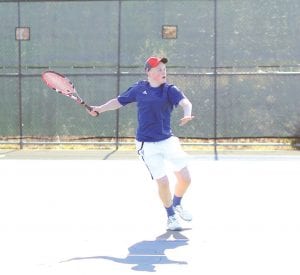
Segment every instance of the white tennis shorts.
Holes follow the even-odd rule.
[[[183,151],[178,138],[173,136],[168,139],[156,142],[142,142],[136,141],[136,148],[139,155],[146,165],[153,179],[158,179],[164,177],[167,173],[168,163],[171,164],[171,168],[175,171],[179,171],[188,165],[188,158],[187,154]]]

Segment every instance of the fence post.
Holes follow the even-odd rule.
[[[23,113],[22,104],[22,77],[21,58],[21,39],[18,39],[18,81],[19,107],[19,137],[20,135],[19,141],[19,145],[20,149],[23,149],[23,120],[22,111]],[[22,27],[21,26],[21,21],[20,16],[21,18],[20,11],[20,1],[18,1],[18,28]]]
[[[117,90],[116,94],[117,96],[119,95],[120,87],[120,75],[121,73],[120,68],[120,64],[121,46],[121,10],[122,6],[121,5],[121,0],[119,0],[118,3],[118,48],[117,67]],[[119,123],[119,119],[120,113],[118,108],[116,111],[116,150],[118,150],[119,146],[119,127],[120,127]]]
[[[217,139],[217,75],[217,49],[217,0],[214,0],[214,156],[215,160],[218,160]]]

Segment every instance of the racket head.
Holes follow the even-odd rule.
[[[65,76],[57,72],[53,71],[44,71],[41,76],[44,83],[50,88],[54,90],[67,96],[69,96],[73,94],[76,94],[76,91],[74,86],[72,82]]]
[[[57,72],[53,71],[46,71],[42,73],[41,77],[44,83],[50,88],[72,99],[77,103],[82,105],[82,106],[86,108],[90,115],[95,117],[99,115],[98,111],[93,111],[92,107],[85,103],[79,96],[72,82],[65,76]]]

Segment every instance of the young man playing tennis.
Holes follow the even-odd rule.
[[[100,106],[92,106],[91,116],[95,110],[99,113],[114,110],[133,102],[137,102],[138,120],[138,125],[136,135],[136,145],[138,153],[146,165],[153,179],[157,182],[159,196],[166,210],[168,218],[166,227],[170,230],[181,230],[181,226],[177,216],[178,214],[183,220],[192,221],[192,215],[181,207],[181,200],[190,185],[191,179],[189,171],[187,167],[187,158],[181,147],[178,138],[174,136],[170,127],[171,114],[173,107],[178,105],[182,107],[184,115],[180,121],[180,125],[184,125],[193,119],[192,113],[192,104],[177,87],[166,83],[166,68],[167,58],[152,57],[148,58],[145,64],[145,69],[148,79],[147,81],[139,81],[122,94]],[[165,167],[165,160],[172,164],[177,181],[172,199],[169,183]]]

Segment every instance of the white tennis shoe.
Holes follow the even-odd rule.
[[[188,211],[183,209],[181,205],[176,205],[178,206],[174,207],[175,214],[176,212],[180,217],[182,219],[185,221],[192,221],[192,216]]]
[[[167,224],[167,229],[173,231],[178,231],[182,230],[182,228],[176,216],[176,214],[172,216],[170,216],[168,217]]]

